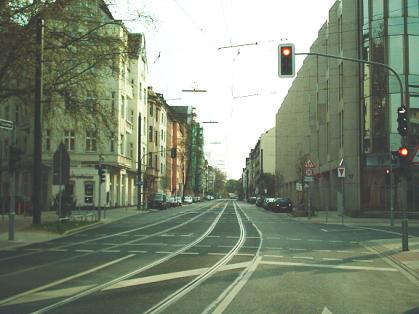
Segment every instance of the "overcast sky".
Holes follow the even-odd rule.
[[[335,0],[178,0],[115,0],[116,5],[111,8],[117,18],[130,20],[138,9],[147,13],[157,21],[154,27],[145,27],[138,23],[127,23],[131,32],[145,32],[149,68],[148,83],[157,92],[162,93],[170,105],[191,105],[196,107],[199,121],[217,121],[217,124],[204,124],[205,148],[210,165],[216,166],[224,170],[229,178],[239,179],[249,153],[256,143],[260,135],[275,125],[275,115],[292,83],[292,79],[279,79],[277,73],[277,45],[282,42],[291,42],[295,44],[297,52],[307,52],[317,36],[317,32],[327,20],[329,10]],[[206,89],[207,93],[184,93],[183,89]],[[301,65],[305,57],[297,57],[297,70]],[[238,48],[222,48],[229,46],[247,44]]]

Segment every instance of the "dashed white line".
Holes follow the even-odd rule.
[[[237,236],[227,236],[226,238],[236,239],[240,237]]]
[[[68,249],[50,249],[47,251],[56,252],[68,252]]]
[[[240,253],[236,254],[236,256],[255,256],[255,254],[245,253]]]
[[[287,238],[287,240],[292,241],[298,241],[302,239],[297,238]]]
[[[320,249],[316,249],[312,251],[319,252],[332,252],[332,250]]]
[[[225,248],[232,248],[232,245],[228,246],[229,245],[219,245],[216,247]]]
[[[349,250],[337,250],[334,252],[343,253],[355,253],[355,251]]]
[[[157,251],[154,253],[159,254],[171,254],[174,252],[164,251]]]
[[[211,235],[206,237],[210,238],[219,238],[222,236]]]
[[[278,258],[282,258],[285,256],[279,255],[262,255],[265,257],[271,257]]]
[[[337,258],[322,258],[322,260],[329,261],[340,261],[343,259]]]
[[[334,243],[342,243],[345,241],[335,240],[330,240],[327,242]]]
[[[267,237],[267,239],[278,239],[278,240],[282,238],[280,237]]]
[[[306,251],[306,249],[298,248],[288,248],[288,250],[293,251]]]
[[[354,259],[351,261],[358,262],[371,263],[374,261],[370,260],[366,260]]]
[[[101,250],[101,252],[110,253],[118,253],[122,251],[118,250]]]
[[[309,242],[323,242],[323,240],[315,239],[308,239]]]
[[[201,253],[197,252],[182,252],[181,255],[198,255]]]
[[[314,257],[299,256],[292,256],[292,258],[297,259],[303,259],[314,260]]]
[[[148,253],[148,251],[138,250],[131,250],[127,252],[131,253]]]
[[[86,253],[94,252],[94,250],[79,249],[76,249],[75,252],[79,252]]]

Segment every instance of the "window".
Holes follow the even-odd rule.
[[[132,160],[134,157],[134,145],[135,144],[131,143],[129,145],[129,156]]]
[[[46,130],[45,139],[45,150],[49,152],[51,149],[51,130],[47,129],[49,130]],[[26,148],[26,143],[25,146]]]
[[[112,133],[111,135],[110,148],[110,152],[114,152],[115,150],[115,133]]]
[[[160,149],[160,154],[162,158],[163,156],[163,151],[164,153],[163,148],[163,147],[161,144]]]
[[[149,126],[149,142],[153,142],[153,127],[151,126]]]
[[[96,136],[97,138],[97,132],[94,130],[90,130],[86,132],[86,152],[96,152],[97,148],[97,141]]]
[[[121,118],[124,119],[125,117],[125,97],[123,96],[121,96]]]
[[[161,163],[161,165],[160,172],[162,176],[163,174],[163,163]]]
[[[134,110],[130,110],[130,121],[133,125],[134,123]]]
[[[112,96],[110,97],[112,97],[111,104],[111,111],[112,115],[115,115],[115,103],[116,93],[114,92],[112,92]]]
[[[343,63],[341,63],[340,62],[338,71],[339,79],[338,83],[339,87],[339,100],[342,100],[343,98]]]
[[[339,16],[338,21],[338,37],[339,51],[342,51],[343,47],[342,40],[342,16]]]
[[[155,133],[155,143],[157,146],[158,140],[158,132],[156,129],[154,133]]]
[[[155,168],[157,172],[158,170],[158,156],[157,155],[153,156],[156,158],[154,158],[155,162]]]
[[[139,86],[139,97],[141,101],[143,98],[143,94],[142,94],[143,92],[142,88],[142,84],[140,81]]]
[[[75,132],[73,131],[65,131],[64,134],[64,142],[65,146],[69,152],[75,150]]]
[[[152,118],[153,114],[153,104],[150,104],[149,107],[149,114]]]
[[[161,123],[164,124],[164,115],[162,111],[161,118]]]
[[[148,154],[148,165],[151,169],[152,167],[152,161],[153,161],[152,157],[152,153],[150,151]]]
[[[160,111],[156,109],[156,112],[155,119],[156,117],[155,121],[158,122],[159,112]]]
[[[120,134],[120,144],[119,142],[120,148],[120,154],[123,155],[124,155],[124,135],[122,134]]]
[[[134,91],[135,84],[134,79],[132,79],[131,82],[131,86]]]

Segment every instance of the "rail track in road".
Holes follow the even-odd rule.
[[[231,265],[226,265],[239,253],[246,241],[246,223],[251,225],[249,219],[243,211],[234,204],[234,212],[230,210],[230,216],[225,213],[228,203],[227,201],[222,209],[217,204],[201,212],[196,209],[191,210],[195,215],[179,224],[160,230],[155,231],[136,239],[125,241],[115,245],[123,246],[134,242],[165,235],[166,233],[182,227],[189,227],[194,221],[202,226],[202,222],[197,219],[212,212],[218,214],[214,219],[212,216],[210,225],[200,236],[171,252],[146,264],[139,264],[129,271],[102,282],[89,285],[84,288],[77,289],[80,281],[86,281],[86,277],[92,282],[96,274],[106,269],[112,270],[118,265],[139,257],[135,254],[126,255],[88,270],[47,283],[8,297],[0,301],[0,312],[7,311],[23,304],[29,304],[30,312],[35,313],[43,313],[51,311],[60,311],[67,306],[73,307],[78,304],[77,300],[84,299],[111,291],[119,284],[134,280],[141,280],[149,272],[170,263],[180,263],[176,258],[187,256],[193,259],[197,253],[189,252],[192,248],[204,248],[209,245],[199,245],[205,240],[220,241],[219,236],[213,235],[217,228],[222,230],[221,218],[226,222],[235,219],[239,234],[237,238],[231,235],[224,237],[224,240],[234,239],[235,244],[224,253],[211,255],[211,264],[203,268],[186,284],[179,288],[168,291],[166,296],[147,309],[146,307],[141,310],[147,313],[157,313],[165,310],[191,292],[199,289],[199,286],[219,272],[228,269],[243,269],[225,288],[218,291],[216,297],[208,301],[203,310],[209,311],[215,309],[225,308],[228,303],[241,288],[247,280],[257,265],[262,239],[260,231],[258,230],[260,242],[258,248],[254,254],[240,254],[252,257],[250,261]],[[143,230],[149,227],[160,227],[164,226],[163,222],[169,222],[186,213],[182,213],[164,220],[136,228],[134,232],[139,230]],[[121,232],[114,234],[78,242],[79,244],[88,241],[97,241],[120,235]],[[54,291],[66,290],[61,287],[67,287],[68,295],[56,295]],[[41,297],[50,294],[50,298]],[[129,233],[130,229],[122,233]],[[219,209],[218,213],[213,209]]]

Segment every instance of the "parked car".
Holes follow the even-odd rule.
[[[187,204],[192,204],[193,202],[193,198],[190,196],[185,196],[184,199],[184,203]]]
[[[170,206],[171,207],[177,207],[178,205],[178,203],[175,197],[174,196],[171,196],[167,197],[167,202]]]
[[[180,196],[176,196],[175,199],[177,203],[177,206],[182,206],[182,197]]]
[[[257,196],[255,202],[256,206],[261,207],[263,206],[264,201],[264,197],[262,196]]]
[[[200,202],[201,201],[200,196],[194,196],[193,199],[194,204],[196,202]]]
[[[273,211],[274,212],[292,212],[293,208],[293,204],[291,200],[288,198],[285,197],[275,198],[274,202],[270,203],[269,204],[269,209]]]
[[[212,200],[215,198],[211,195],[207,195],[206,198],[208,200]]]
[[[247,200],[247,202],[251,204],[255,204],[256,202],[256,197],[249,197]]]
[[[275,198],[264,198],[263,204],[263,208],[267,209],[268,211],[270,208],[270,203],[274,202],[275,200]]]
[[[167,202],[167,198],[165,194],[159,193],[155,193],[151,195],[149,200],[148,205],[149,208],[164,209],[168,208],[171,205]]]

